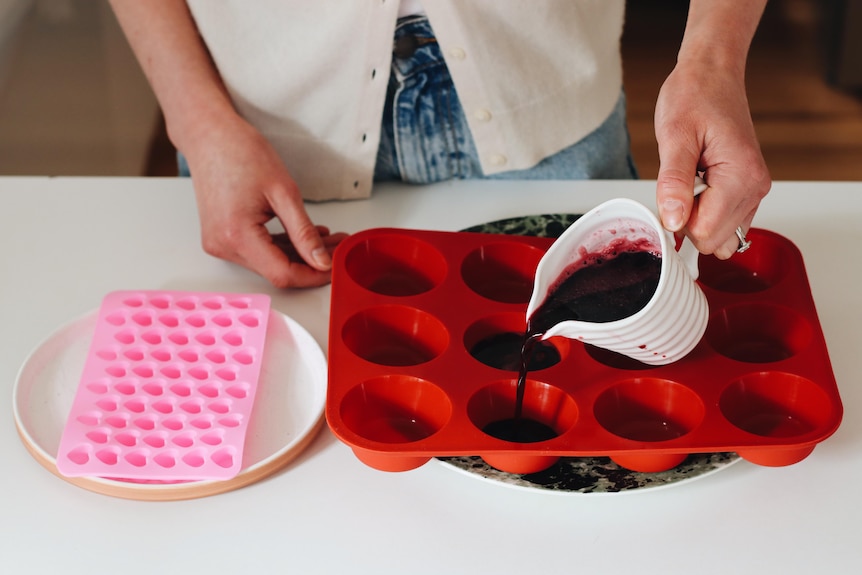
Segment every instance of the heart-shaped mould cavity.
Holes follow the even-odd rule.
[[[166,313],[158,316],[158,321],[163,325],[169,328],[174,328],[178,327],[180,322],[179,315],[172,313]]]

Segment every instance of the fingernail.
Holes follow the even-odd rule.
[[[665,227],[671,231],[677,231],[683,227],[683,205],[681,201],[672,199],[670,200],[665,200],[662,205],[662,220]]]
[[[331,268],[332,263],[331,258],[329,254],[325,248],[321,247],[313,250],[312,252],[312,256],[315,262],[319,268],[323,269],[327,269]]]

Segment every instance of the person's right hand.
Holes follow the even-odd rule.
[[[243,266],[257,273],[279,288],[320,286],[330,282],[331,255],[336,245],[348,235],[343,233],[331,234],[326,227],[314,225],[307,214],[298,187],[274,149],[258,131],[239,117],[235,115],[201,127],[183,151],[189,164],[199,211],[203,249],[209,254]],[[286,233],[271,233],[265,225],[275,217],[280,221]]]
[[[241,265],[259,274],[278,287],[306,287],[322,285],[330,281],[331,253],[346,234],[332,234],[324,227],[314,225],[309,219],[296,184],[276,152],[262,134],[237,114],[229,93],[199,32],[185,0],[110,0],[110,4],[154,91],[164,114],[170,139],[185,156],[191,170],[199,211],[203,248],[210,254]],[[276,217],[286,233],[271,233],[265,225]]]

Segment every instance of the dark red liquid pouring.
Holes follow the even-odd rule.
[[[558,432],[550,426],[522,415],[527,376],[531,367],[531,359],[537,348],[544,343],[541,339],[545,332],[558,323],[571,320],[600,323],[616,321],[634,315],[646,306],[654,294],[659,282],[662,262],[660,256],[649,251],[638,250],[636,245],[621,251],[618,246],[613,253],[596,255],[579,261],[567,268],[551,288],[545,300],[530,316],[521,347],[515,406],[513,417],[488,423],[482,431],[501,440],[523,443],[544,441],[557,436]]]

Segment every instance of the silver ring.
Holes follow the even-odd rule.
[[[739,242],[738,247],[736,251],[738,253],[742,253],[748,250],[751,246],[751,241],[747,240],[741,226],[736,228],[735,232]]]

